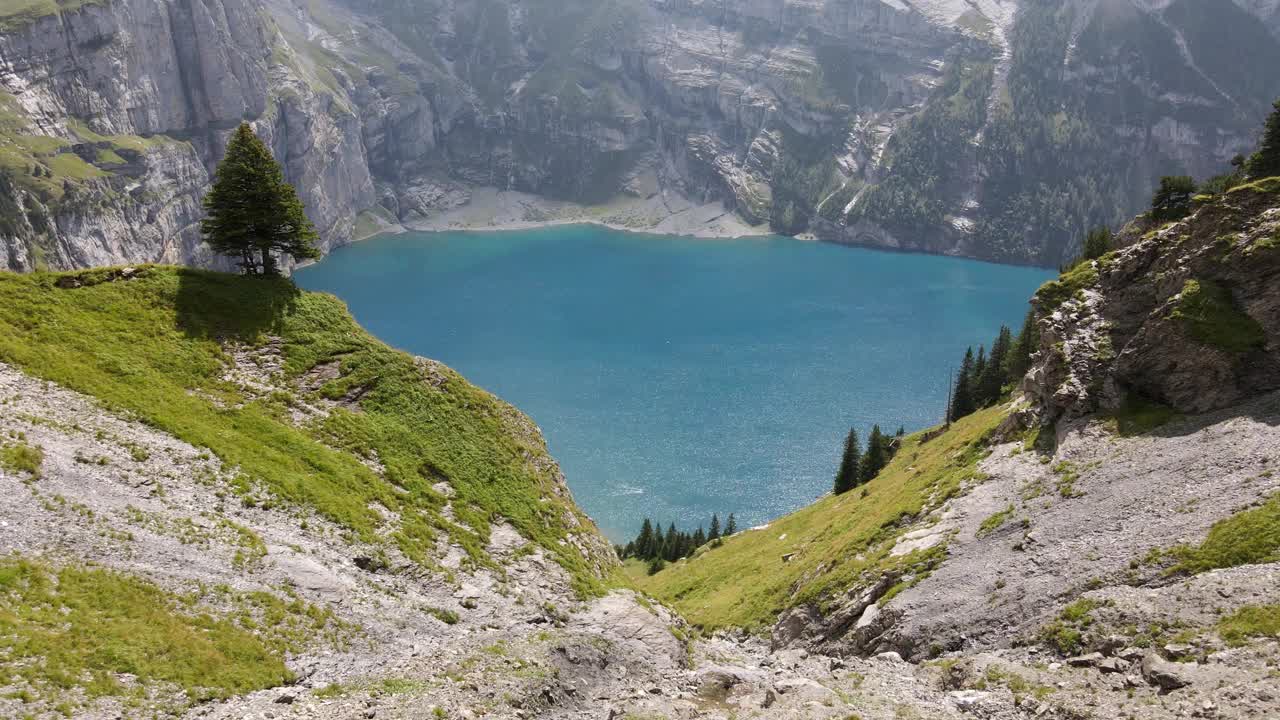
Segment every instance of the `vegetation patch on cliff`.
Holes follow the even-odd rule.
[[[103,4],[104,0],[0,0],[0,31],[11,32],[22,28],[35,22],[41,18],[75,10],[87,5]]]
[[[1145,434],[1175,419],[1179,415],[1176,411],[1166,405],[1153,401],[1135,393],[1129,393],[1113,415],[1116,431],[1120,436],[1129,437]]]
[[[328,295],[299,292],[288,280],[248,278],[184,269],[145,267],[124,280],[118,270],[95,270],[73,275],[0,275],[0,360],[100,399],[104,404],[212,452],[240,476],[232,489],[246,503],[287,503],[313,509],[346,529],[353,540],[392,545],[416,563],[433,564],[437,537],[445,537],[463,548],[472,564],[494,565],[486,551],[490,523],[504,518],[566,568],[580,593],[592,593],[603,587],[596,566],[609,568],[608,560],[584,555],[570,540],[575,531],[590,545],[595,529],[563,491],[536,427],[515,410],[442,366],[420,362],[377,341],[356,324],[340,301]],[[261,346],[271,338],[281,345],[284,389],[258,398],[226,379],[226,342]],[[296,423],[290,412],[302,391],[333,403],[327,416]],[[452,499],[433,487],[442,482],[452,487]],[[306,374],[323,364],[329,372]]]
[[[861,490],[823,498],[762,528],[741,532],[683,562],[675,563],[655,575],[638,581],[641,588],[678,609],[689,621],[708,629],[735,626],[758,630],[768,627],[784,609],[808,602],[819,603],[858,584],[862,577],[880,578],[886,572],[907,571],[926,559],[936,560],[938,547],[895,557],[890,554],[895,539],[932,508],[961,491],[963,483],[979,478],[975,465],[985,455],[984,440],[1005,416],[1001,408],[987,408],[953,423],[951,429],[927,441],[924,432],[908,436],[890,464]]]
[[[1171,315],[1192,338],[1206,345],[1234,353],[1242,354],[1260,348],[1265,344],[1266,337],[1263,328],[1235,302],[1227,288],[1209,280],[1187,279]]]
[[[1037,291],[1034,297],[1037,304],[1043,313],[1051,312],[1086,288],[1094,285],[1098,280],[1098,271],[1092,262],[1084,262],[1062,273],[1058,279],[1047,282]]]

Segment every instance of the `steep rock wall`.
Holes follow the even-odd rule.
[[[103,0],[48,16],[0,19],[0,165],[13,176],[8,201],[21,209],[0,228],[8,268],[154,260],[210,264],[197,236],[201,200],[229,128],[247,118],[268,141],[302,194],[326,250],[351,238],[362,210],[413,222],[456,200],[440,187],[490,186],[585,203],[661,193],[724,203],[750,222],[841,242],[1048,264],[1070,257],[1084,228],[1132,215],[1160,173],[1214,174],[1234,153],[1245,151],[1280,82],[1265,70],[1280,59],[1272,5],[1254,0],[1072,0],[889,2],[885,0],[427,0],[271,0]]]

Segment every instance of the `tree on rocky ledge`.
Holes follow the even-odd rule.
[[[279,270],[277,255],[288,255],[296,259],[316,258],[320,255],[314,244],[317,233],[305,214],[303,206],[293,186],[286,182],[281,168],[266,146],[247,123],[242,123],[231,137],[225,157],[218,166],[213,187],[205,199],[206,216],[202,224],[202,232],[207,243],[217,253],[237,258],[245,273],[252,275],[277,275]]]
[[[1262,139],[1258,150],[1247,161],[1247,169],[1250,175],[1256,177],[1268,177],[1280,175],[1280,100],[1276,100],[1273,106],[1273,111],[1266,120]]]

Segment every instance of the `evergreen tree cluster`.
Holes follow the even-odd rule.
[[[737,532],[737,523],[734,514],[730,513],[722,528],[718,514],[713,514],[707,531],[700,524],[694,532],[687,532],[677,529],[674,523],[669,524],[665,532],[660,523],[654,524],[649,517],[643,520],[640,532],[635,539],[618,549],[618,553],[623,559],[636,558],[650,562],[652,568],[661,568],[661,562],[671,562],[691,555],[699,548],[708,543],[714,543]]]
[[[975,357],[972,347],[967,349],[954,382],[948,417],[948,422],[954,421],[997,403],[1004,395],[1008,387],[1018,381],[1030,367],[1031,356],[1040,341],[1033,311],[1028,311],[1020,332],[1015,337],[1007,326],[1002,326],[988,353],[986,346],[980,346]]]
[[[846,436],[841,461],[833,485],[833,493],[841,494],[870,482],[888,463],[896,452],[905,433],[905,429],[900,427],[895,435],[891,436],[883,433],[879,425],[874,425],[868,437],[865,452],[861,447],[856,429],[851,428]]]
[[[1258,149],[1247,157],[1238,154],[1231,160],[1232,170],[1208,179],[1198,184],[1191,176],[1168,176],[1161,178],[1159,186],[1152,198],[1150,216],[1154,221],[1165,222],[1180,219],[1190,213],[1193,199],[1197,193],[1216,196],[1253,180],[1269,177],[1280,176],[1280,100],[1275,100],[1272,111],[1265,122]]]
[[[1269,115],[1265,122],[1263,134],[1258,150],[1254,153],[1243,163],[1249,175],[1256,178],[1276,176],[1280,175],[1280,98],[1273,103],[1273,110]]]

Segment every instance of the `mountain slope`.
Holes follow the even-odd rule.
[[[0,5],[0,191],[7,268],[68,268],[130,261],[214,263],[199,243],[200,202],[230,127],[249,118],[297,183],[326,248],[398,223],[426,223],[475,196],[475,218],[492,217],[482,186],[597,206],[581,211],[520,195],[512,220],[587,217],[644,228],[678,215],[674,228],[692,232],[714,226],[721,213],[697,211],[701,202],[722,203],[747,221],[787,233],[811,232],[828,240],[1045,264],[1066,260],[1086,228],[1130,216],[1162,173],[1210,174],[1252,143],[1254,130],[1280,85],[1269,69],[1280,56],[1275,13],[1263,2],[1100,0],[993,2],[847,0],[671,3],[660,0],[611,0],[605,3],[484,0],[412,3],[395,0],[272,0],[261,7],[238,0],[111,0]]]
[[[207,449],[236,473],[236,490],[245,503],[282,501],[309,507],[363,542],[379,540],[411,562],[430,565],[437,535],[463,546],[473,563],[485,564],[491,520],[501,517],[564,563],[583,592],[596,588],[615,562],[589,521],[577,510],[535,427],[514,409],[470,385],[445,367],[391,350],[363,332],[334,297],[298,292],[288,281],[259,281],[196,271],[145,267],[131,270],[94,270],[78,276],[8,276],[0,279],[6,309],[0,358],[33,374],[86,393],[184,441]]]
[[[1280,184],[1268,178],[1213,197],[1201,196],[1187,219],[1164,224],[1140,217],[1117,236],[1117,250],[1074,267],[1040,290],[1034,300],[1041,343],[1016,398],[940,429],[910,437],[886,470],[861,492],[829,497],[763,528],[744,531],[640,582],[699,626],[770,628],[774,647],[866,656],[887,651],[964,668],[953,681],[962,689],[978,687],[972,666],[993,655],[1025,683],[1062,681],[1051,706],[1096,706],[1097,716],[1186,717],[1211,705],[1225,717],[1269,717],[1277,681],[1266,670],[1280,651],[1267,620],[1280,604],[1275,578],[1280,558],[1280,500],[1273,449],[1280,440],[1280,402],[1272,372],[1279,337],[1273,251],[1280,223]],[[1042,663],[1056,659],[1078,669],[1046,676]]]

